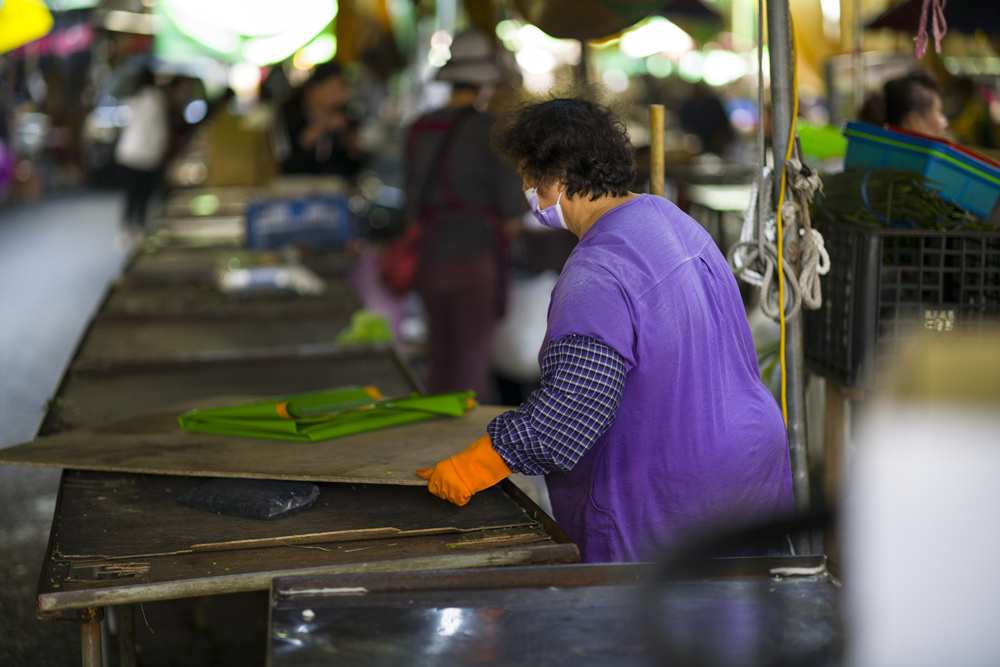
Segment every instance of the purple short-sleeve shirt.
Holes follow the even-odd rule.
[[[787,436],[779,406],[760,379],[753,341],[738,288],[724,257],[704,229],[666,199],[643,194],[607,212],[585,234],[569,258],[551,297],[544,350],[550,341],[574,334],[591,337],[616,351],[625,361],[627,372],[621,403],[614,422],[570,471],[550,473],[546,477],[555,516],[579,545],[584,562],[645,561],[687,534],[716,526],[763,520],[794,511]]]

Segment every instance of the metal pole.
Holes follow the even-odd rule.
[[[102,663],[101,628],[101,621],[103,617],[103,608],[86,608],[78,610],[78,617],[81,628],[81,643],[82,663],[83,667],[101,667]]]
[[[787,0],[770,0],[766,3],[771,87],[771,117],[773,160],[776,170],[774,201],[776,207],[781,189],[780,169],[784,169],[785,158],[788,151],[793,109],[792,63],[789,59],[793,57],[790,13]],[[810,505],[809,471],[806,434],[803,371],[804,363],[801,316],[797,316],[786,322],[785,364],[788,435],[793,475],[793,487],[798,512],[806,512]],[[792,261],[797,275],[799,244],[795,242],[783,249],[784,261]],[[811,541],[807,535],[798,537],[796,548],[800,555],[811,551]],[[798,235],[792,231],[786,238],[797,239]],[[786,202],[793,201],[788,195],[786,187]]]

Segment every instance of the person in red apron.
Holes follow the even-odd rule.
[[[421,227],[422,245],[416,288],[427,316],[429,369],[426,387],[430,393],[473,390],[480,401],[490,401],[493,392],[489,353],[492,334],[503,313],[508,286],[509,254],[505,230],[528,211],[517,172],[490,149],[490,136],[495,117],[478,110],[484,86],[499,80],[501,74],[491,42],[479,31],[467,31],[454,36],[449,61],[438,71],[437,79],[453,83],[450,100],[444,107],[420,117],[409,129],[405,152],[405,167],[406,219]]]
[[[505,158],[518,165],[533,212],[544,225],[567,228],[580,238],[551,294],[545,339],[540,353],[541,387],[516,409],[501,414],[488,425],[486,434],[464,451],[418,473],[432,493],[460,505],[513,472],[544,476],[555,518],[579,547],[583,562],[649,561],[660,551],[702,531],[777,519],[795,511],[787,436],[780,407],[760,379],[754,345],[736,281],[721,251],[702,227],[665,198],[628,191],[634,179],[633,151],[622,121],[603,106],[583,98],[556,98],[521,107],[497,128],[494,144]]]

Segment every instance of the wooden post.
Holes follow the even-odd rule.
[[[334,28],[334,34],[336,41],[337,49],[335,60],[340,63],[350,63],[359,59],[359,46],[362,23],[358,16],[360,8],[355,0],[339,0],[338,10]]]
[[[664,146],[664,106],[659,104],[650,104],[649,108],[650,116],[650,193],[659,196],[664,196],[665,151]]]

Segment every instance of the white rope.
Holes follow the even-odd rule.
[[[802,306],[814,310],[823,305],[819,276],[827,273],[830,267],[829,256],[825,249],[822,235],[811,227],[808,214],[808,203],[821,184],[818,174],[793,158],[786,163],[786,186],[790,195],[785,199],[782,215],[784,231],[783,246],[792,250],[799,248],[800,270],[796,277],[793,262],[782,262],[786,289],[784,309],[786,320],[794,317]],[[760,306],[763,313],[775,321],[780,318],[777,266],[776,227],[776,212],[772,207],[758,216],[759,194],[772,192],[774,175],[772,167],[764,167],[761,175],[751,188],[750,207],[746,211],[739,241],[729,249],[728,261],[736,277],[761,289]],[[798,233],[797,239],[791,235]]]
[[[794,175],[792,182],[792,193],[798,204],[794,210],[802,216],[796,226],[800,233],[800,248],[799,252],[800,262],[798,282],[803,304],[807,309],[816,310],[822,306],[822,293],[819,277],[828,273],[830,269],[830,259],[825,247],[822,235],[816,230],[812,228],[809,216],[809,203],[813,198],[816,191],[822,189],[822,182],[817,172],[803,165],[796,158],[785,163],[790,175]]]

